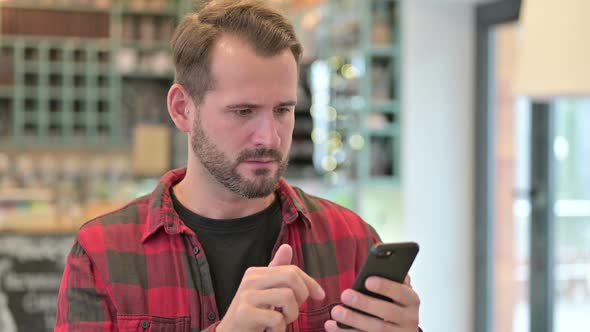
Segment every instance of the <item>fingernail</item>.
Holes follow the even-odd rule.
[[[342,297],[343,302],[344,302],[347,304],[354,304],[356,298],[355,294],[351,291],[347,290],[348,291],[343,292]]]
[[[343,310],[340,306],[336,306],[332,311],[332,317],[336,319],[342,319],[344,314]]]
[[[318,287],[318,294],[320,299],[323,299],[325,296],[325,291],[322,289],[324,288]]]

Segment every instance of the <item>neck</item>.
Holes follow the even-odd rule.
[[[232,219],[239,218],[251,215],[261,211],[271,205],[275,198],[274,192],[265,197],[252,199],[246,198],[232,192],[219,183],[204,169],[198,165],[188,162],[185,178],[173,187],[177,199],[188,209],[204,217],[212,219]]]

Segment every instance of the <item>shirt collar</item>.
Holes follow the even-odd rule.
[[[142,236],[142,242],[145,242],[150,236],[158,231],[162,228],[169,234],[177,234],[185,232],[192,232],[182,221],[174,208],[170,192],[171,187],[181,181],[184,177],[186,173],[186,168],[178,168],[170,171],[163,175],[154,191],[148,196],[148,210],[146,216],[146,221]],[[280,178],[276,192],[281,203],[283,220],[286,224],[290,224],[300,220],[308,227],[312,227],[309,217],[307,209],[295,191],[284,178]]]

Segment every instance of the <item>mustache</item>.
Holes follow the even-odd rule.
[[[241,152],[237,159],[237,163],[243,162],[249,159],[268,158],[272,159],[279,162],[284,158],[281,152],[277,150],[265,148],[256,148],[258,149],[245,150]]]

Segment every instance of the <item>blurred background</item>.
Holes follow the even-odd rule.
[[[268,0],[292,19],[304,48],[290,166],[284,177],[303,189],[353,209],[377,229],[384,241],[418,241],[422,249],[411,272],[414,286],[422,298],[421,325],[425,331],[494,332],[557,332],[590,330],[590,138],[590,11],[588,0],[551,1],[547,0]],[[166,111],[166,93],[174,77],[168,42],[180,18],[200,5],[194,0],[0,0],[0,332],[51,331],[55,320],[55,304],[66,255],[81,224],[151,191],[164,171],[186,164],[186,136],[176,130]]]

